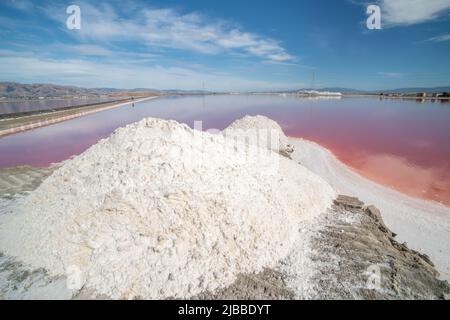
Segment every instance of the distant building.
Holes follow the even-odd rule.
[[[419,94],[418,92],[417,97],[422,98],[428,97],[426,96],[428,95],[424,92],[420,93]]]
[[[298,94],[308,96],[342,96],[342,93],[338,92],[323,91],[309,90],[300,90],[298,93]]]

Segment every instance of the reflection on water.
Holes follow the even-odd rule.
[[[0,139],[0,167],[5,167],[28,164],[33,165],[44,165],[63,160],[80,153],[102,138],[106,137],[117,128],[149,116],[176,120],[187,124],[192,127],[195,120],[203,120],[203,130],[212,128],[223,129],[236,119],[248,114],[253,115],[261,114],[278,121],[288,135],[305,138],[319,143],[330,149],[341,160],[369,178],[412,195],[435,200],[450,204],[450,104],[434,103],[428,100],[418,103],[412,100],[364,98],[320,99],[306,99],[287,96],[229,96],[182,97],[162,98],[135,104],[136,107],[126,106],[38,129],[6,137]]]

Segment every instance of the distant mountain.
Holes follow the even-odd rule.
[[[99,93],[104,94],[111,94],[125,92],[130,92],[128,93],[137,92],[153,92],[151,93],[161,92],[161,91],[156,89],[142,88],[125,89],[109,88],[93,88],[95,89],[90,89],[92,90]]]
[[[0,97],[13,98],[35,98],[42,97],[46,98],[70,96],[94,96],[125,93],[150,92],[154,93],[158,90],[146,89],[131,89],[99,88],[84,88],[73,86],[66,86],[50,84],[24,84],[12,82],[0,82]]]
[[[14,98],[23,97],[29,98],[34,97],[56,97],[63,96],[86,95],[91,95],[96,94],[90,89],[81,88],[73,86],[64,86],[49,84],[24,84],[9,82],[0,82],[0,97]]]
[[[34,98],[43,97],[47,98],[52,97],[77,96],[89,96],[108,95],[132,93],[158,93],[181,94],[196,94],[207,93],[206,91],[196,90],[179,90],[175,89],[165,90],[161,90],[145,88],[124,89],[110,88],[84,88],[73,86],[66,86],[50,84],[24,84],[12,82],[0,82],[0,97],[13,98]]]
[[[202,90],[183,90],[173,89],[169,89],[167,90],[161,90],[160,92],[166,93],[171,94],[169,93],[176,94],[202,94],[211,93],[210,91]]]

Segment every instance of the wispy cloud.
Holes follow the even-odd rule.
[[[146,65],[134,65],[127,63],[122,63],[116,60],[112,63],[106,62],[95,62],[78,59],[53,59],[45,57],[30,56],[20,56],[13,52],[3,51],[0,55],[0,68],[2,72],[0,76],[0,81],[9,81],[13,79],[22,82],[42,82],[42,79],[52,79],[51,81],[56,83],[89,87],[105,87],[128,88],[143,87],[161,89],[173,88],[180,89],[196,89],[200,87],[202,82],[205,82],[208,90],[254,90],[293,89],[305,85],[301,83],[269,81],[248,78],[230,73],[197,70],[186,67],[165,67],[157,65],[150,66]]]
[[[383,25],[391,26],[412,25],[434,20],[444,15],[450,8],[450,0],[379,0],[378,2],[382,9],[382,17]]]
[[[115,53],[114,52],[101,46],[96,45],[82,44],[78,44],[80,45],[65,46],[64,48],[68,51],[70,51],[78,55],[85,56],[101,56],[106,57],[111,56]]]
[[[296,57],[288,53],[279,41],[255,33],[244,31],[239,27],[228,21],[217,19],[212,19],[196,12],[184,13],[171,8],[152,8],[142,7],[139,3],[135,3],[126,9],[129,13],[125,16],[121,9],[104,2],[93,5],[82,1],[80,5],[82,14],[82,29],[70,35],[76,35],[80,41],[97,43],[117,43],[121,41],[138,41],[151,49],[157,48],[186,50],[204,54],[243,54],[249,57],[256,57],[264,60],[282,62],[295,61]],[[61,24],[65,23],[66,17],[63,10],[56,10],[53,6],[42,8],[46,15]]]
[[[427,41],[436,42],[441,42],[450,41],[450,34],[446,34],[444,35],[436,36],[428,39]]]
[[[378,72],[379,75],[387,78],[401,78],[405,75],[404,74],[396,72]]]
[[[34,6],[32,1],[28,0],[8,0],[4,3],[18,10],[24,10],[24,11],[32,9]]]
[[[198,89],[204,80],[209,90],[248,90],[291,89],[304,85],[295,81],[271,79],[263,80],[252,72],[243,73],[229,61],[238,58],[242,61],[261,65],[270,70],[274,64],[281,68],[296,65],[298,59],[292,55],[275,39],[245,30],[232,22],[212,18],[196,12],[184,12],[170,8],[154,8],[143,2],[133,1],[125,3],[117,2],[76,2],[81,8],[81,30],[67,30],[65,24],[67,17],[65,7],[67,2],[41,2],[18,4],[11,0],[7,0],[14,9],[21,10],[28,16],[34,16],[47,22],[41,26],[49,29],[57,36],[44,38],[52,41],[36,41],[24,43],[21,39],[10,41],[10,48],[0,49],[0,79],[5,81],[38,82],[46,81],[90,87],[110,87],[127,88],[140,87],[157,88]],[[198,64],[204,56],[216,55],[224,65],[229,64],[230,68],[219,66],[206,60],[203,66]],[[23,33],[28,34],[29,30],[24,28]],[[19,22],[17,32],[21,32]]]

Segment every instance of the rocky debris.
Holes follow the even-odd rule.
[[[287,144],[284,148],[280,148],[279,153],[281,155],[289,159],[292,159],[292,154],[295,150],[293,145]]]
[[[334,202],[334,206],[326,213],[321,218],[317,234],[312,241],[313,251],[311,258],[316,262],[318,269],[312,280],[315,291],[314,299],[363,299],[374,300],[397,299],[448,299],[450,295],[450,287],[447,282],[437,279],[438,273],[428,256],[413,250],[395,240],[395,233],[389,230],[384,223],[379,210],[373,206],[367,206],[357,198],[340,195]],[[240,275],[233,285],[213,293],[208,292],[198,295],[194,299],[295,299],[295,294],[287,284],[287,276],[271,269],[266,269],[263,273]]]
[[[390,230],[389,230],[385,224],[382,218],[381,213],[379,209],[372,205],[364,208],[365,213],[377,221],[378,221],[379,225],[378,225],[380,230],[388,235],[393,238],[397,235]]]
[[[340,196],[335,200],[333,208],[322,218],[327,222],[314,241],[315,245],[315,253],[313,259],[322,260],[325,267],[317,273],[315,277],[319,286],[318,293],[318,298],[333,299],[441,299],[448,298],[450,294],[450,287],[447,282],[436,279],[439,275],[428,256],[411,249],[395,240],[395,234],[387,228],[383,221],[379,210],[373,206],[366,206],[357,198],[345,196]],[[328,261],[335,261],[335,263],[325,263]],[[332,255],[336,259],[329,259]]]
[[[213,293],[207,292],[200,294],[192,299],[205,300],[230,300],[234,299],[241,300],[288,300],[294,298],[294,294],[287,288],[283,274],[271,269],[265,269],[263,272],[256,274],[239,275],[236,281],[230,286]]]
[[[337,205],[347,209],[359,209],[363,208],[364,204],[364,203],[357,198],[343,195],[339,195],[336,200],[334,200],[335,205]]]
[[[192,300],[289,300],[294,299],[294,294],[287,288],[285,281],[285,276],[281,273],[272,269],[266,268],[264,271],[257,274],[240,274],[232,285],[214,292],[207,291],[190,298]],[[84,288],[72,299],[79,300],[88,300],[92,299],[99,300],[106,300],[110,299],[109,297],[95,294],[92,290]]]

